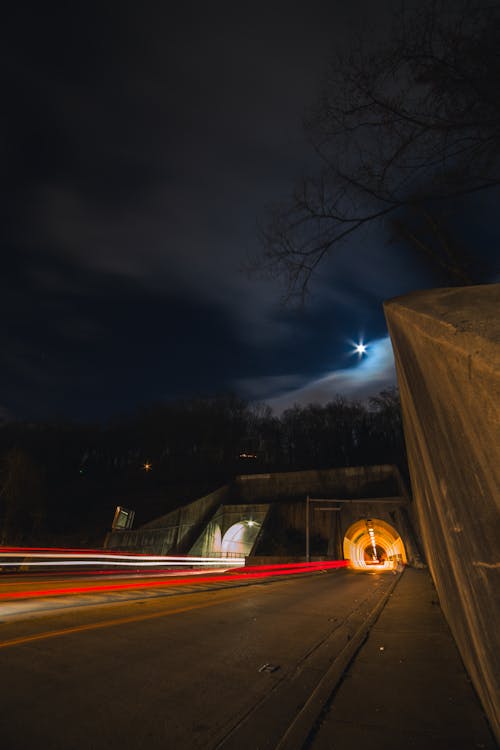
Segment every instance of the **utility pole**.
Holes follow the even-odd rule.
[[[310,562],[310,507],[311,503],[317,503],[348,502],[350,501],[345,501],[333,499],[314,499],[309,497],[309,494],[306,499],[306,562]],[[333,507],[329,507],[317,509],[315,510],[321,510],[325,512],[338,512],[341,510],[340,506],[335,506]]]
[[[307,495],[306,504],[306,562],[310,562],[310,530],[309,525],[310,499]]]

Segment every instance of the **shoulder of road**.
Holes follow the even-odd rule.
[[[425,569],[408,568],[399,579],[382,612],[340,680],[334,685],[313,726],[302,727],[300,714],[280,744],[281,748],[301,747],[310,750],[342,750],[358,746],[378,750],[389,746],[431,750],[451,747],[455,750],[479,748],[494,750],[497,746],[478,698],[469,679],[442,611],[429,572]],[[296,743],[302,733],[301,744]]]

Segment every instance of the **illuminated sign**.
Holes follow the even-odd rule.
[[[112,525],[112,530],[123,530],[132,528],[133,523],[135,514],[135,511],[125,508],[121,506],[117,506],[114,517]]]

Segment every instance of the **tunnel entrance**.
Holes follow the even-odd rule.
[[[261,524],[252,520],[246,520],[234,524],[227,530],[222,539],[221,546],[221,552],[226,555],[232,555],[247,556],[250,554],[260,530]]]
[[[383,520],[374,518],[363,518],[352,524],[345,534],[343,544],[344,558],[350,560],[352,567],[360,569],[386,569],[394,567],[399,563],[407,564],[407,558],[404,544],[397,530]]]

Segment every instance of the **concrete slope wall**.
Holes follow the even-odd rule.
[[[500,654],[499,565],[500,511],[500,386],[500,284],[453,289],[440,289],[415,293],[385,302],[385,311],[395,355],[403,412],[404,427],[415,506],[425,553],[444,611],[466,666],[496,734],[500,738],[499,695]]]
[[[197,500],[176,509],[152,521],[145,524],[136,530],[111,532],[106,538],[105,547],[112,549],[132,550],[153,554],[183,554],[187,552],[218,506],[227,500],[229,487],[226,485]]]

